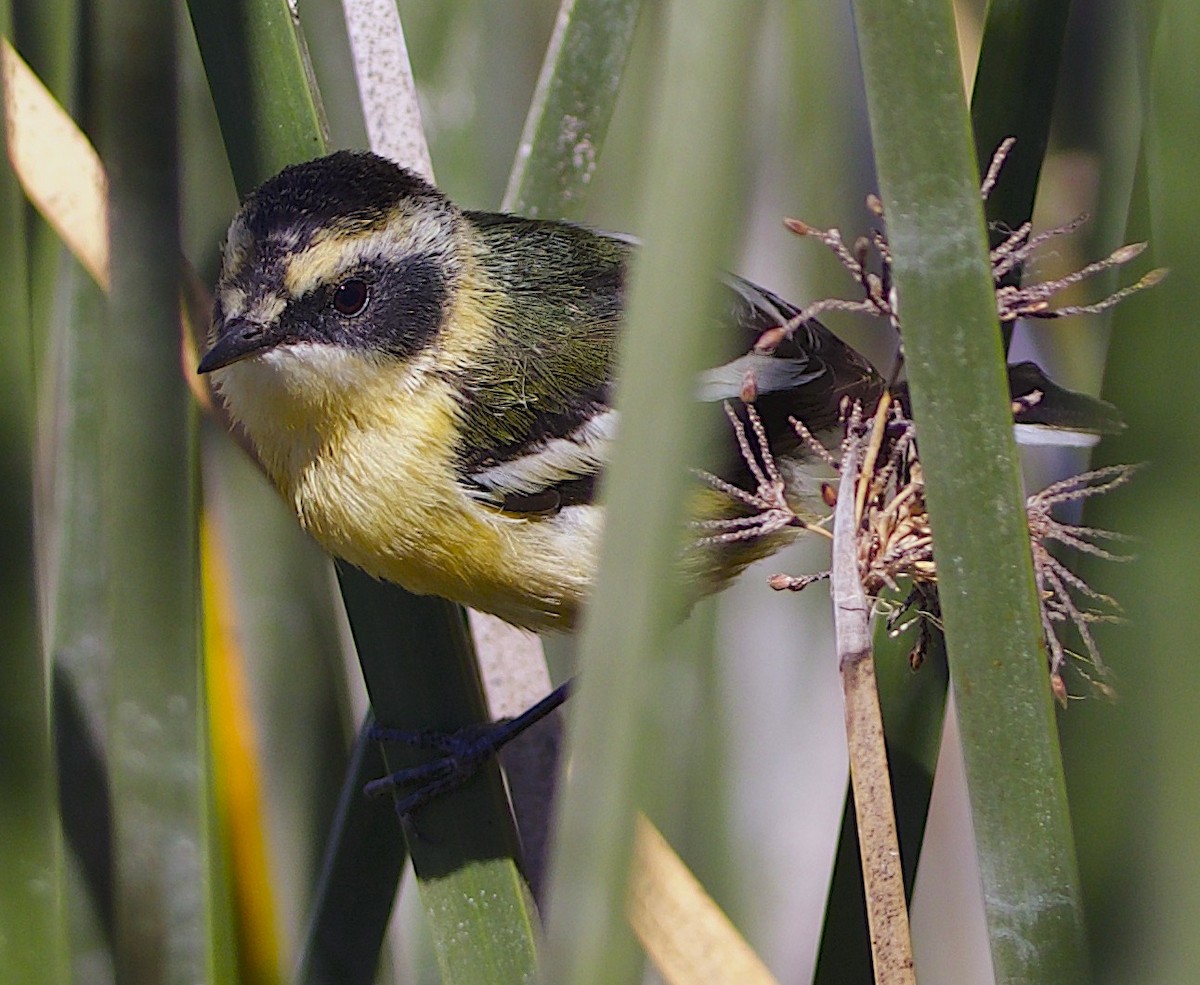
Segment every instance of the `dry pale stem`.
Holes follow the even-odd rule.
[[[858,523],[855,517],[856,481],[863,443],[857,431],[851,430],[842,464],[843,477],[835,511],[831,592],[833,601],[838,658],[843,684],[847,738],[875,976],[877,985],[915,985],[911,940],[883,728],[870,643],[871,608],[859,572]]]
[[[727,983],[739,985],[777,985],[777,980],[646,817],[639,815],[636,822],[635,863],[632,869],[627,907],[630,923],[659,974],[670,985],[694,985],[698,983]]]

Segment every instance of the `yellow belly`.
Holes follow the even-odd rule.
[[[514,624],[536,630],[573,628],[594,578],[604,511],[595,505],[570,506],[551,516],[517,517],[474,500],[456,480],[455,450],[459,411],[452,391],[433,374],[384,372],[368,360],[348,353],[284,348],[222,370],[221,390],[255,444],[264,465],[306,529],[330,552],[374,575],[420,594],[434,594],[492,613]],[[794,528],[762,539],[685,549],[680,561],[680,576],[694,586],[694,597],[717,590],[750,561],[773,551],[796,534]],[[726,509],[705,500],[715,494],[701,491],[690,507],[700,516],[722,515]]]
[[[571,507],[552,517],[516,518],[476,501],[454,480],[448,440],[437,441],[437,429],[427,429],[424,442],[398,439],[395,433],[377,427],[344,433],[338,446],[312,458],[290,478],[288,492],[301,522],[328,551],[385,580],[392,581],[416,593],[439,595],[494,614],[510,622],[533,629],[571,629],[592,581],[599,533],[599,509],[585,506]]]
[[[329,551],[372,574],[421,594],[436,594],[495,614],[515,624],[536,629],[570,629],[592,580],[599,532],[599,510],[576,506],[548,518],[519,518],[504,514],[473,499],[455,480],[454,451],[458,410],[451,390],[422,368],[384,370],[366,358],[340,350],[283,347],[219,371],[219,385],[235,417],[243,424],[269,474],[306,529]]]

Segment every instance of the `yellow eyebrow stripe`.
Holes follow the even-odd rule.
[[[318,232],[307,247],[288,255],[284,281],[285,290],[291,297],[300,297],[323,285],[336,283],[340,278],[365,262],[381,259],[395,259],[427,253],[445,253],[452,240],[443,216],[428,217],[418,212],[402,208],[395,211],[385,223],[374,223],[365,227],[357,224],[336,226]]]
[[[306,249],[287,257],[283,286],[286,294],[294,298],[303,296],[322,285],[335,283],[343,274],[362,261],[362,250],[350,250],[345,238],[338,236],[320,236]]]

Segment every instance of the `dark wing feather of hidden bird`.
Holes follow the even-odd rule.
[[[468,218],[487,245],[487,275],[495,287],[496,349],[486,367],[464,382],[464,410],[472,426],[466,430],[483,438],[476,446],[460,448],[459,468],[462,481],[476,496],[507,511],[525,515],[552,514],[562,507],[593,501],[599,476],[609,457],[618,419],[612,408],[615,344],[623,313],[626,265],[635,245],[629,241],[559,224],[484,213],[468,213]],[[701,376],[697,394],[702,401],[730,401],[740,413],[747,372],[754,376],[758,408],[776,451],[786,451],[800,444],[786,418],[796,416],[816,432],[836,425],[842,396],[866,398],[882,389],[882,382],[867,361],[816,322],[803,324],[769,354],[750,352],[762,333],[797,315],[796,307],[740,278],[729,278],[723,326],[736,336],[731,347],[746,354]],[[731,481],[744,480],[744,466],[730,434],[719,472]],[[537,359],[527,359],[532,345],[537,345]],[[520,242],[519,257],[511,248]]]
[[[1041,368],[1031,361],[1008,365],[1009,388],[1014,402],[1014,421],[1019,424],[1029,424],[1060,431],[1071,430],[1099,436],[1117,434],[1124,430],[1125,424],[1120,411],[1113,405],[1098,398],[1061,387],[1049,378]]]
[[[884,381],[867,359],[816,320],[804,321],[764,352],[755,348],[763,333],[789,322],[801,312],[794,305],[746,280],[732,276],[725,279],[729,289],[728,323],[740,328],[745,354],[702,375],[698,395],[705,401],[727,401],[741,422],[747,422],[742,395],[750,389],[755,408],[767,435],[771,452],[776,457],[805,452],[789,418],[795,418],[817,436],[838,426],[845,397],[872,407],[884,388]],[[719,476],[742,488],[753,488],[748,469],[730,435],[729,447],[717,470]]]

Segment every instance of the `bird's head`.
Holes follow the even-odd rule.
[[[461,212],[436,189],[408,171],[370,153],[341,152],[286,169],[253,191],[232,221],[224,247],[222,268],[215,299],[211,343],[198,368],[199,373],[216,372],[217,383],[244,424],[258,410],[283,416],[310,408],[336,406],[385,373],[391,385],[420,376],[422,356],[430,352],[444,325],[464,262]]]

